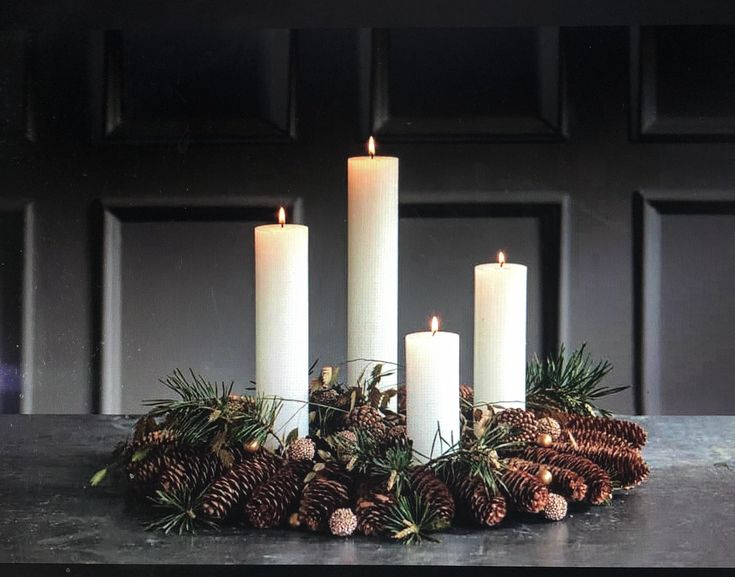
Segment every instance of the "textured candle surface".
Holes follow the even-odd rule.
[[[368,156],[348,158],[348,323],[347,350],[348,360],[363,359],[393,363],[397,363],[398,353],[398,181],[399,161],[395,157]],[[350,362],[347,368],[348,383],[353,386],[361,373],[370,363],[364,361]],[[395,388],[396,378],[392,376],[381,381],[381,388]],[[394,365],[387,365],[384,370],[393,369]],[[391,406],[395,409],[395,396]]]
[[[309,334],[308,311],[309,307],[308,274],[308,230],[306,226],[289,224],[282,227],[276,224],[255,227],[256,341],[256,388],[259,395],[276,396],[286,399],[276,422],[276,433],[282,437],[298,426],[300,436],[308,435],[308,383],[309,357],[308,344]]]
[[[436,457],[448,449],[450,445],[459,440],[460,426],[459,376],[459,334],[439,331],[435,333],[429,332],[420,332],[408,334],[405,339],[406,353],[406,404],[407,432],[415,450],[426,457]],[[418,460],[423,460],[421,456],[417,455]]]
[[[474,337],[474,394],[475,402],[495,403],[507,407],[525,408],[527,283],[527,268],[523,265],[506,263],[502,267],[496,263],[475,266],[475,314]]]

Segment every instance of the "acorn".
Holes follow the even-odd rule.
[[[543,433],[537,436],[537,442],[538,446],[545,448],[549,448],[553,444],[553,440],[551,435],[547,433]]]
[[[553,480],[553,476],[551,472],[548,468],[544,467],[540,468],[537,474],[537,477],[544,485],[549,486]]]
[[[260,448],[260,443],[257,439],[253,439],[248,442],[243,444],[243,449],[248,453],[253,454],[257,452]]]

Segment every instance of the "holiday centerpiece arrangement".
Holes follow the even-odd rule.
[[[347,165],[348,201],[347,378],[340,381],[339,367],[324,367],[317,378],[309,378],[309,229],[301,224],[287,224],[284,207],[279,210],[278,223],[255,226],[255,395],[234,392],[233,387],[177,371],[162,381],[176,397],[149,402],[152,410],[137,421],[132,437],[115,448],[113,462],[92,477],[95,486],[111,471],[122,472],[141,503],[151,503],[162,514],[148,525],[169,532],[234,522],[262,529],[284,526],[344,536],[359,532],[413,543],[460,522],[490,528],[512,514],[541,514],[549,520],[562,520],[570,504],[608,504],[615,489],[630,489],[647,478],[648,468],[641,454],[647,433],[637,424],[614,419],[595,405],[600,397],[619,391],[600,384],[611,368],[607,362],[593,362],[583,347],[567,357],[564,352],[526,364],[527,266],[508,262],[502,250],[495,261],[474,266],[474,387],[460,385],[460,334],[439,330],[439,320],[433,316],[429,330],[405,334],[405,384],[399,387],[395,362],[398,356],[398,157],[376,156],[372,137],[368,156],[349,158]],[[120,395],[103,386],[102,406],[105,412],[120,412]]]
[[[568,508],[609,504],[616,489],[631,489],[646,479],[649,471],[640,451],[646,442],[646,431],[637,423],[615,419],[595,405],[600,397],[619,391],[600,384],[611,368],[607,362],[593,362],[583,347],[567,356],[563,351],[544,360],[529,363],[526,382],[526,409],[498,407],[487,403],[474,403],[472,388],[461,384],[455,394],[461,403],[459,439],[447,440],[437,426],[432,454],[419,452],[407,434],[405,409],[412,391],[405,387],[380,390],[380,381],[392,372],[378,363],[351,386],[339,380],[339,367],[325,367],[311,382],[308,405],[303,406],[309,422],[309,435],[300,437],[296,427],[284,438],[274,430],[285,399],[235,393],[233,384],[211,383],[191,371],[187,376],[178,370],[163,381],[176,397],[148,402],[152,410],[137,420],[132,436],[115,448],[112,463],[94,475],[91,485],[98,485],[109,473],[120,472],[133,495],[146,505],[146,515],[160,513],[148,524],[148,528],[181,532],[232,523],[262,529],[280,527],[345,536],[355,533],[388,537],[414,543],[457,524],[492,528],[514,514],[538,514],[554,522],[565,518]],[[397,410],[389,409],[391,399],[398,397]]]

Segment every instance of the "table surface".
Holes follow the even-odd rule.
[[[0,415],[0,565],[7,570],[35,562],[57,567],[93,564],[146,566],[150,569],[168,564],[220,566],[235,565],[270,566],[299,565],[448,565],[622,567],[735,567],[735,416],[676,416],[635,418],[649,430],[649,442],[644,454],[651,467],[650,480],[635,490],[618,494],[610,507],[576,507],[564,522],[546,522],[535,516],[510,520],[491,530],[456,529],[439,535],[441,542],[407,546],[379,539],[360,537],[343,539],[285,530],[262,531],[238,528],[189,536],[168,535],[143,531],[141,517],[118,485],[106,483],[95,489],[87,485],[90,475],[106,464],[112,446],[129,434],[133,417],[77,415]]]

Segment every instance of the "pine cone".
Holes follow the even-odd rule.
[[[261,450],[245,459],[217,479],[207,490],[202,499],[201,510],[207,516],[214,519],[224,519],[232,512],[237,510],[236,505],[246,501],[257,486],[264,482],[273,475],[282,463],[281,459],[269,451]]]
[[[585,442],[574,445],[562,442],[551,445],[553,449],[563,453],[568,453],[585,457],[603,468],[610,476],[613,481],[617,481],[623,488],[631,488],[639,484],[648,478],[649,470],[640,452],[624,446],[611,446],[594,444]]]
[[[316,447],[313,441],[308,438],[299,438],[291,442],[286,450],[287,458],[292,461],[312,461],[316,451]]]
[[[607,472],[602,468],[587,458],[567,453],[560,453],[550,448],[528,447],[521,453],[521,457],[528,460],[549,465],[553,465],[571,470],[583,477],[588,488],[586,497],[587,501],[593,504],[600,504],[610,499],[612,492],[612,482]]]
[[[567,429],[571,430],[575,434],[590,431],[597,431],[623,438],[635,448],[643,447],[646,443],[647,439],[647,433],[645,429],[636,423],[629,421],[599,417],[576,415],[570,414],[563,425]]]
[[[534,443],[538,436],[538,427],[536,417],[532,412],[517,408],[508,408],[499,413],[495,417],[496,423],[506,425],[510,428],[509,437],[509,441],[515,441],[529,443]]]
[[[387,428],[380,412],[376,409],[369,405],[365,404],[354,408],[347,416],[346,421],[347,428],[359,429],[363,430],[374,437],[377,440],[382,441],[385,437],[387,433]]]
[[[443,481],[438,478],[431,469],[424,467],[417,467],[409,473],[409,478],[414,491],[430,509],[431,511],[436,513],[436,518],[439,525],[447,527],[450,526],[455,512],[455,507],[454,500],[450,491]]]
[[[338,405],[340,396],[338,392],[331,388],[326,389],[318,389],[312,392],[310,396],[310,402],[319,405],[324,405],[332,407],[336,407]]]
[[[388,518],[392,510],[396,503],[396,499],[392,494],[373,491],[366,496],[358,499],[356,508],[357,524],[358,530],[365,535],[379,535],[387,531]]]
[[[333,535],[343,537],[352,535],[357,527],[357,517],[350,508],[341,508],[334,511],[329,520],[329,526],[330,530]]]
[[[407,429],[405,425],[398,425],[389,428],[385,437],[386,441],[395,441],[399,442],[407,440]]]
[[[473,389],[469,386],[465,384],[460,384],[459,389],[460,398],[465,401],[471,406],[474,402],[474,393]]]
[[[538,478],[531,474],[521,470],[508,469],[502,473],[502,482],[506,496],[512,508],[519,511],[530,513],[537,513],[542,511],[548,502],[549,494],[549,490]]]
[[[538,434],[548,434],[551,436],[552,440],[556,441],[560,436],[562,431],[560,423],[555,419],[551,417],[543,417],[537,420],[538,430]]]
[[[484,527],[489,527],[497,525],[505,518],[507,511],[506,502],[503,496],[499,494],[493,496],[479,477],[472,477],[468,475],[463,475],[455,478],[451,486],[457,510],[457,517],[466,522]]]
[[[639,447],[624,438],[601,431],[591,429],[574,431],[571,429],[565,429],[558,438],[554,440],[574,445],[580,443],[588,443],[598,445],[622,447],[628,448],[637,452],[642,451]]]
[[[547,504],[543,511],[544,517],[549,520],[556,521],[561,521],[566,516],[568,507],[567,502],[562,496],[554,493],[551,493]]]
[[[349,505],[349,488],[338,481],[322,478],[316,478],[305,485],[300,502],[298,514],[300,523],[312,531],[318,531],[327,529],[331,517],[334,512]]]
[[[554,465],[542,464],[522,459],[514,458],[506,460],[506,465],[510,468],[520,469],[537,476],[542,468],[546,468],[552,475],[552,481],[549,487],[550,491],[560,494],[570,501],[580,501],[584,500],[588,489],[583,477],[571,470],[560,467]]]
[[[257,487],[244,508],[245,517],[255,528],[272,528],[281,524],[288,516],[292,508],[297,502],[304,484],[304,478],[314,464],[310,461],[289,461],[279,469],[266,481]]]
[[[224,467],[220,458],[210,452],[202,453],[192,453],[189,457],[178,458],[172,457],[167,467],[162,473],[158,483],[161,490],[174,493],[189,492],[196,493],[222,474]]]
[[[407,396],[406,389],[405,385],[399,385],[397,388],[397,401],[398,413],[402,415],[406,415],[406,402]]]

